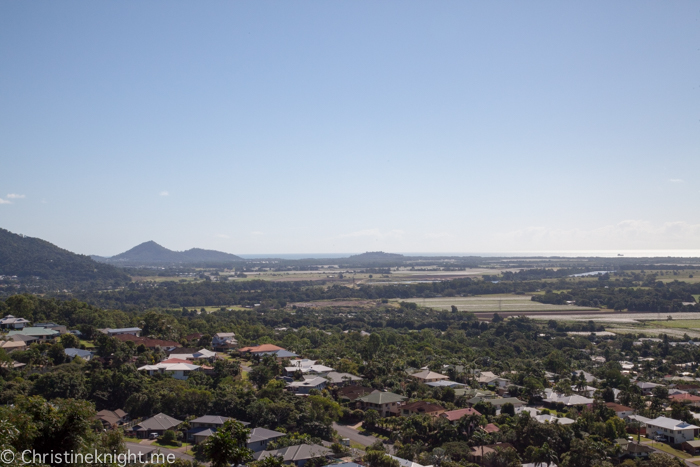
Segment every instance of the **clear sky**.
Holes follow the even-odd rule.
[[[401,1],[206,1],[0,2],[0,227],[47,240],[75,252],[111,256],[149,239],[176,251],[199,246],[233,253],[442,252],[700,248],[700,4],[696,1],[511,1]]]

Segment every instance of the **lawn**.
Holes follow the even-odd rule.
[[[579,307],[568,305],[550,305],[532,301],[530,296],[526,295],[515,295],[506,294],[502,295],[492,295],[472,297],[446,297],[422,299],[408,299],[403,301],[416,303],[421,306],[441,310],[450,310],[452,305],[456,306],[458,310],[462,311],[477,312],[508,312],[557,311],[587,311],[596,310],[596,308]]]
[[[124,437],[124,441],[127,442],[136,443],[136,444],[140,443],[141,439],[128,437]]]
[[[678,457],[682,459],[686,459],[692,457],[691,455],[683,451],[675,449],[668,445],[664,443],[658,442],[652,442],[652,440],[644,440],[643,438],[642,443],[646,444],[654,448],[665,452],[673,456]]]
[[[700,294],[696,294],[698,295],[692,295],[694,298],[696,302],[700,302]]]
[[[151,445],[154,446],[161,447],[167,449],[177,449],[181,447],[179,446],[175,445],[161,444],[157,441],[156,441]],[[188,443],[182,442],[182,447],[193,446],[189,443]]]
[[[694,329],[700,330],[700,319],[694,320],[677,320],[672,320],[647,321],[643,322],[647,325],[652,326],[680,329]]]
[[[81,346],[84,345],[86,349],[90,349],[95,347],[95,346],[92,342],[80,339],[79,342]]]

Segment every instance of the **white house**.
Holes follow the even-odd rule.
[[[188,378],[190,372],[199,370],[200,366],[186,363],[168,363],[166,361],[153,365],[146,365],[138,368],[139,371],[147,371],[150,376],[151,376],[157,373],[161,373],[170,374],[174,379],[185,380]]]
[[[285,367],[285,370],[288,375],[293,375],[296,371],[300,371],[303,374],[311,374],[323,376],[335,370],[330,367],[316,363],[316,360],[302,359],[296,359],[289,362],[289,366]]]
[[[221,332],[215,334],[212,339],[212,345],[214,349],[222,350],[226,350],[236,348],[238,345],[237,339],[235,338],[235,334],[232,332],[223,333],[225,332]]]
[[[328,381],[324,377],[304,376],[304,380],[300,381],[295,381],[287,384],[287,388],[293,391],[298,394],[307,394],[313,389],[321,390],[325,388]]]
[[[17,318],[12,315],[8,315],[1,319],[0,320],[0,328],[11,329],[22,329],[26,326],[28,326],[30,322],[23,318]]]
[[[684,442],[693,440],[700,430],[699,426],[693,425],[682,421],[664,417],[658,417],[658,418],[646,421],[647,431],[647,436],[662,436],[672,444],[681,444]]]

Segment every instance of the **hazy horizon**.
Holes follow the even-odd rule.
[[[241,254],[366,251],[467,252],[690,250],[700,249],[700,221],[696,220],[700,166],[700,32],[697,2],[438,2],[210,2],[206,3],[0,2],[0,218],[0,228],[46,240],[77,253],[113,256],[151,238],[174,251],[197,247]]]

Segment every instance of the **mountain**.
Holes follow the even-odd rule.
[[[129,266],[154,265],[183,265],[206,264],[225,264],[244,261],[243,259],[235,255],[218,251],[195,248],[180,252],[168,249],[160,245],[153,241],[147,241],[125,252],[109,258],[105,258],[93,256],[97,261],[106,262],[110,264]]]
[[[4,229],[0,229],[0,276],[17,276],[19,282],[23,284],[31,282],[33,287],[44,288],[102,287],[119,286],[130,282],[130,277],[119,269],[109,265],[96,262],[88,256],[76,254],[56,246],[44,240],[16,234]]]

